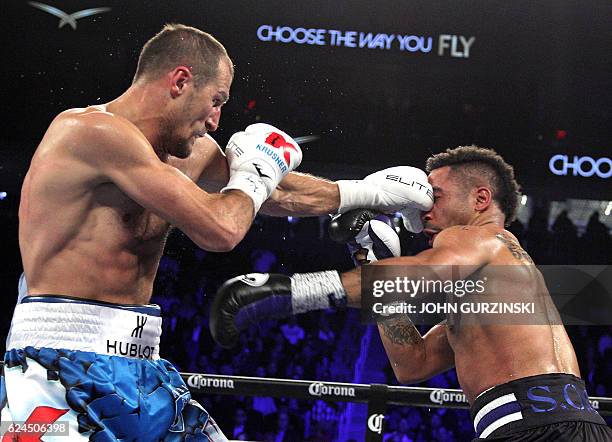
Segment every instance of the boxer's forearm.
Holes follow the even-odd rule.
[[[434,326],[422,337],[407,315],[396,315],[378,324],[382,342],[394,372],[399,382],[403,384],[411,384],[421,382],[431,378],[439,373],[449,370],[454,366],[454,353],[448,341],[446,321]]]
[[[341,274],[341,280],[347,295],[347,306],[355,308],[360,308],[361,304],[361,266],[350,271]],[[415,266],[424,264],[415,256],[413,257],[400,257],[388,258],[369,264],[371,266],[393,266],[410,265]],[[382,280],[388,275],[390,280],[393,273],[393,269],[387,270],[382,267],[379,271]]]
[[[305,174],[292,172],[286,176],[271,196],[262,206],[260,212],[268,215],[277,216],[315,216],[324,215],[337,212],[340,202],[340,195],[338,187],[334,182],[321,178]]]
[[[410,319],[407,315],[393,315],[392,317],[381,320],[378,323],[379,334],[392,368],[397,379],[402,383],[406,383],[407,379],[406,373],[417,374],[414,370],[415,366],[419,368],[423,366],[424,356],[424,351],[423,338]]]
[[[436,357],[427,358],[427,344],[408,316],[404,315],[395,315],[378,321],[378,327],[381,339],[395,375],[399,382],[406,384],[419,382],[429,378],[436,373],[448,369],[449,364],[445,361],[441,363],[440,358]],[[347,303],[349,307],[359,308],[361,301],[361,267],[341,274],[341,280],[347,296]],[[381,261],[382,265],[395,263],[396,264],[414,260],[399,259],[401,260],[388,259]],[[430,337],[429,341],[439,341],[439,339],[434,339]],[[437,344],[436,349],[441,346]],[[440,352],[435,350],[434,354]]]
[[[347,307],[360,308],[361,304],[361,268],[359,267],[355,269],[341,274],[341,280],[344,288],[346,292],[347,300]]]

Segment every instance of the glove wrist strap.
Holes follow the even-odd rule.
[[[253,200],[254,210],[254,214],[257,214],[261,206],[269,196],[268,191],[263,181],[263,179],[248,172],[240,171],[235,171],[231,175],[227,185],[220,191],[223,193],[232,190],[239,190],[243,192]]]
[[[333,307],[337,308],[346,306],[347,300],[346,292],[343,286],[339,275],[337,271],[322,271],[322,272],[294,274],[291,278],[292,310],[294,314]]]
[[[340,198],[340,204],[338,209],[338,213],[343,213],[350,210],[358,208],[375,208],[381,206],[380,196],[375,186],[367,183],[362,180],[340,180],[336,182],[339,188]]]

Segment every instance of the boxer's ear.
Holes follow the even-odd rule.
[[[185,93],[185,85],[189,82],[193,80],[193,75],[188,67],[184,66],[178,66],[169,72],[170,84],[171,89],[170,89],[172,98],[176,98],[181,95]]]
[[[487,209],[491,205],[493,198],[491,190],[487,187],[478,187],[475,191],[475,205],[474,210],[481,212]]]

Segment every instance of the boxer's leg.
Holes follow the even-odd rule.
[[[194,441],[219,442],[228,442],[228,440],[216,423],[206,410],[200,404],[191,399],[185,406],[182,412],[184,427],[183,432],[175,432],[169,431],[162,440],[166,442],[183,441],[187,435]]]
[[[45,442],[60,442],[68,440],[83,441],[89,440],[88,434],[79,433],[78,415],[67,402],[66,395],[66,389],[56,374],[46,368],[37,360],[29,358],[23,350],[11,350],[5,354],[5,363],[1,391],[3,432],[2,437],[8,437],[29,436],[35,441],[44,436]],[[12,429],[7,422],[11,422],[16,425]]]
[[[165,360],[161,359],[153,362],[168,381],[161,386],[175,392],[175,396],[184,393],[184,399],[180,404],[175,417],[175,421],[163,439],[168,442],[184,440],[187,435],[195,441],[201,440],[208,442],[227,442],[228,440],[209,413],[198,403],[192,399],[187,387],[179,373],[171,363]]]

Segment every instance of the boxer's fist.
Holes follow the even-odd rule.
[[[403,210],[407,213],[420,215],[420,211],[429,211],[433,204],[433,191],[431,186],[428,182],[426,173],[418,168],[407,166],[398,166],[376,172],[359,181],[338,181],[341,203],[338,211],[342,213],[357,207],[371,208],[384,213],[390,213]],[[423,228],[420,220],[405,226],[410,230],[416,233],[420,232]],[[414,216],[410,219],[414,221]]]
[[[390,218],[378,212],[368,209],[356,209],[333,217],[328,230],[332,240],[337,242],[346,243],[356,264],[365,264],[386,258],[400,256],[401,250],[399,237]]]
[[[290,277],[282,274],[269,274],[253,273],[236,277],[225,282],[218,291],[212,305],[210,315],[210,328],[213,339],[222,346],[228,348],[232,347],[237,343],[240,330],[244,329],[250,324],[273,318],[283,318],[294,314],[323,309],[344,307],[348,300],[338,271],[323,271],[321,272],[295,274]]]
[[[210,313],[210,329],[213,339],[221,346],[227,348],[234,347],[238,341],[240,331],[246,328],[249,324],[258,322],[266,319],[286,317],[292,315],[291,289],[291,277],[280,274],[270,274],[252,273],[233,278],[225,282],[218,291],[212,305]]]
[[[263,123],[257,123],[248,126],[245,130],[246,134],[253,136],[258,140],[263,140],[263,142],[274,149],[274,152],[265,154],[272,158],[273,163],[277,165],[282,175],[278,182],[290,171],[294,170],[298,167],[302,160],[302,152],[298,144],[287,134],[271,125]],[[288,168],[286,169],[282,166],[281,162],[276,159],[276,155],[280,157]]]
[[[298,167],[302,159],[302,153],[300,147],[290,136],[270,125],[262,123],[258,123],[249,126],[242,132],[235,133],[230,139],[225,151],[230,171],[230,178],[227,186],[223,188],[222,192],[233,189],[241,190],[253,199],[255,210],[257,212],[262,203],[268,198],[279,183],[288,173]]]
[[[376,172],[364,178],[364,182],[374,185],[380,189],[382,206],[379,210],[388,213],[405,209],[416,209],[420,211],[429,211],[433,205],[433,191],[426,174],[423,170],[409,166],[398,166]]]

